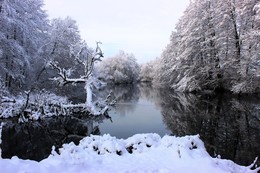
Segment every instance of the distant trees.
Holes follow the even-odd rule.
[[[96,70],[96,74],[98,78],[106,82],[115,84],[132,83],[136,82],[138,80],[139,74],[140,69],[133,54],[129,54],[122,51],[113,57],[108,58],[104,59],[101,63],[99,63]]]
[[[152,62],[147,62],[149,63],[143,64],[140,66],[140,75],[139,80],[142,82],[152,82],[154,74],[153,76],[154,69],[153,71],[153,66]]]
[[[260,78],[260,56],[259,41],[260,43],[259,30],[260,2],[255,0],[246,0],[242,2],[235,0],[221,0],[217,1],[211,0],[196,0],[191,2],[176,27],[176,31],[172,33],[170,44],[166,48],[162,55],[159,65],[155,73],[154,84],[169,87],[181,91],[186,91],[190,92],[197,91],[223,89],[230,90],[236,93],[245,92],[259,92]]]
[[[140,64],[140,68],[139,81],[144,82],[152,82],[154,79],[155,73],[154,75],[155,70],[160,62],[158,61],[161,59],[157,58],[156,60],[151,61],[141,65]]]

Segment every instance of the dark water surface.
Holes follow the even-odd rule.
[[[33,122],[25,124],[19,124],[12,122],[6,122],[2,132],[2,142],[1,146],[2,152],[2,157],[9,158],[16,154],[19,158],[39,160],[47,157],[50,153],[52,144],[59,148],[64,143],[72,141],[77,142],[82,138],[90,134],[110,134],[119,138],[127,138],[137,133],[157,133],[162,136],[166,134],[179,136],[199,134],[204,142],[208,152],[214,157],[218,155],[225,159],[230,159],[239,164],[248,165],[252,163],[256,156],[260,156],[260,97],[255,95],[236,96],[229,94],[205,95],[197,95],[178,93],[167,90],[157,90],[148,85],[140,85],[136,86],[130,85],[109,87],[105,90],[99,92],[96,96],[106,96],[111,90],[118,101],[115,109],[110,112],[111,119],[103,119],[95,120],[77,116],[53,118],[38,122]]]
[[[260,156],[260,96],[252,95],[237,96],[225,93],[212,95],[198,95],[179,93],[167,90],[160,90],[154,89],[148,85],[139,85],[138,87],[124,86],[119,86],[112,89],[118,99],[118,105],[115,112],[110,113],[113,123],[107,122],[100,125],[101,134],[108,133],[119,138],[126,138],[136,133],[157,133],[162,136],[165,134],[179,136],[199,134],[204,142],[208,152],[214,157],[218,155],[225,159],[230,159],[240,164],[247,165],[251,164],[255,157]]]

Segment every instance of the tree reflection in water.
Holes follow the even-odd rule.
[[[97,98],[105,98],[110,92],[112,98],[116,99],[116,102],[115,109],[118,115],[123,116],[124,116],[131,111],[132,113],[136,106],[137,101],[138,103],[140,93],[139,88],[137,85],[122,84],[120,85],[110,85],[106,86],[106,89],[95,92]],[[119,105],[121,106],[116,106]]]
[[[200,95],[200,96],[189,94],[171,92],[166,90],[157,91],[160,97],[155,102],[160,106],[164,122],[173,135],[181,136],[189,134],[199,134],[204,142],[209,153],[213,156],[219,155],[223,158],[230,159],[237,163],[245,165],[253,162],[254,158],[260,154],[260,98],[256,96],[236,96],[229,94],[205,95]]]
[[[10,158],[13,156],[17,156],[23,159],[30,159],[34,160],[39,161],[49,156],[53,145],[58,149],[65,143],[73,142],[77,144],[82,138],[87,136],[91,134],[99,135],[100,131],[98,125],[105,117],[99,117],[99,119],[94,119],[88,118],[81,116],[61,116],[57,117],[47,118],[40,121],[33,121],[26,123],[18,123],[14,120],[9,120],[5,121],[2,130],[2,142],[0,145],[2,152],[2,158]]]

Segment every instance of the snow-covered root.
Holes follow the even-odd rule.
[[[36,172],[40,173],[57,172],[64,172],[68,173],[77,172],[83,173],[92,172],[144,172],[184,173],[192,173],[196,172],[201,173],[255,173],[260,169],[251,170],[254,164],[247,167],[238,165],[231,161],[217,158],[213,158],[207,153],[203,143],[200,139],[198,135],[181,137],[167,136],[167,135],[161,138],[158,134],[138,134],[126,139],[118,139],[109,135],[84,137],[77,146],[73,143],[65,144],[60,148],[58,153],[53,149],[52,154],[46,159],[40,162],[18,159],[16,156],[11,159],[0,159],[0,170],[6,173],[13,172],[24,172],[31,173]]]

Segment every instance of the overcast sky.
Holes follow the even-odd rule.
[[[159,57],[165,47],[169,42],[169,38],[178,20],[182,15],[190,0],[78,0],[74,1],[70,0],[44,0],[45,4],[45,9],[51,18],[55,18],[59,17],[64,18],[68,16],[77,21],[82,37],[91,47],[95,47],[95,42],[100,41],[104,44],[100,45],[106,57],[116,55],[120,49],[128,53],[133,53],[137,59],[139,63],[144,63],[156,58]]]

